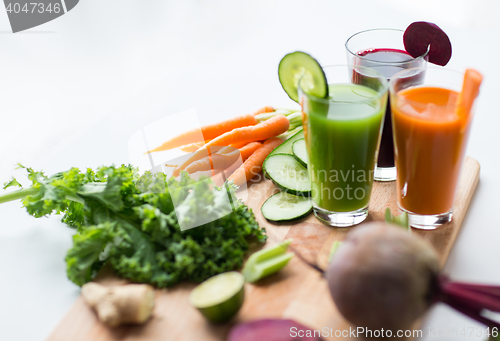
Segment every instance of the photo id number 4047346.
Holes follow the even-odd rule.
[[[444,329],[436,329],[430,328],[427,332],[429,337],[444,337],[442,336],[451,337],[462,337],[466,338],[475,337],[482,337],[489,338],[491,337],[496,338],[500,336],[499,328],[495,327],[491,328],[490,327],[484,328],[470,326],[472,327],[468,327],[458,328],[456,327]]]
[[[18,3],[9,3],[6,8],[8,13],[60,13],[62,10],[60,2],[48,3],[48,4],[32,2],[33,3],[26,3],[22,4]]]

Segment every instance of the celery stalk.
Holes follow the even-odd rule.
[[[297,133],[301,130],[303,129],[302,125],[298,126],[296,128],[290,129],[286,132],[278,136],[278,137],[283,139],[286,140],[291,137]]]
[[[40,189],[32,187],[28,187],[30,188],[25,188],[14,191],[9,192],[2,194],[0,194],[0,204],[16,200],[22,199],[30,195],[38,194],[39,190]],[[84,201],[80,198],[75,195],[66,195],[66,199],[80,203],[84,204]]]
[[[291,242],[291,239],[290,239],[266,249],[261,250],[250,256],[245,265],[242,272],[247,282],[252,283],[277,272],[283,268],[293,256],[293,253],[286,253],[287,249]]]
[[[394,216],[391,211],[390,208],[386,208],[385,215],[385,222],[390,223],[398,225],[407,229],[410,230],[409,221],[407,212],[402,213],[398,216]]]
[[[29,188],[16,190],[16,191],[7,192],[7,193],[0,195],[0,204],[16,200],[22,199],[27,196],[30,195],[36,194],[39,190],[36,188],[29,187],[31,188]]]
[[[340,241],[334,241],[330,250],[329,257],[328,256],[328,260],[330,263],[337,250],[340,246],[343,243]]]

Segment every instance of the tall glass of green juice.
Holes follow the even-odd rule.
[[[306,144],[309,158],[308,171],[312,190],[311,194],[315,216],[329,226],[345,227],[352,226],[365,220],[368,214],[368,207],[374,178],[374,174],[387,100],[388,82],[383,76],[374,70],[360,66],[338,65],[323,68],[328,84],[329,93],[327,98],[319,98],[306,93],[299,85],[299,96],[303,114],[303,121]]]

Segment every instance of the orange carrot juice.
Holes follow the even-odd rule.
[[[456,109],[457,99],[459,94],[455,91],[438,87],[423,86],[405,89],[399,92],[391,99],[393,119],[397,176],[398,204],[401,208],[410,212],[422,215],[436,215],[446,213],[452,210],[455,194],[465,151],[472,115],[460,115]]]

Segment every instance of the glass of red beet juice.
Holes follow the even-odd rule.
[[[416,58],[411,57],[405,50],[403,40],[404,31],[396,29],[373,29],[359,32],[351,36],[345,43],[346,48],[348,64],[353,65],[360,65],[374,69],[384,76],[389,80],[395,74],[403,69],[418,67],[426,67],[427,61],[427,53]],[[388,103],[386,111],[379,151],[374,175],[374,179],[380,181],[391,181],[396,180],[396,169],[394,159],[394,146],[392,129],[391,110],[390,103]],[[359,74],[354,74],[353,77],[361,78],[364,76]]]

